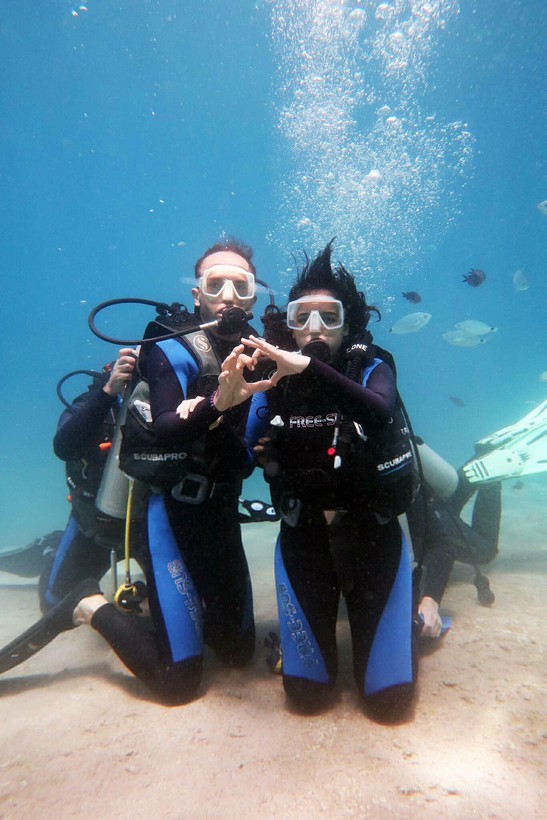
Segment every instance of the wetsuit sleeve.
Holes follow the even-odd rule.
[[[75,460],[88,457],[101,440],[103,422],[117,399],[109,395],[101,388],[79,397],[74,402],[71,410],[62,414],[53,443],[54,452],[62,461]]]
[[[343,412],[350,413],[356,421],[364,423],[381,423],[389,420],[395,410],[396,394],[396,382],[391,368],[383,362],[379,363],[371,372],[365,386],[349,379],[329,365],[316,359],[311,359],[310,363],[302,375],[306,379],[314,379],[320,383],[321,390],[335,398],[338,402]]]
[[[150,398],[153,428],[158,443],[181,444],[200,438],[206,433],[210,425],[222,415],[212,403],[212,395],[201,402],[188,419],[183,421],[175,412],[179,404],[191,395],[191,388],[198,378],[199,371],[197,363],[190,354],[175,340],[169,340],[172,344],[167,343],[155,345],[149,353],[146,364],[146,374],[150,387]],[[178,350],[172,346],[177,345]]]
[[[247,419],[244,438],[249,458],[253,464],[256,459],[253,448],[258,442],[260,438],[266,434],[269,426],[268,406],[265,392],[261,392],[253,395]]]
[[[441,547],[439,548],[431,548],[426,554],[424,561],[424,577],[422,595],[431,598],[440,604],[452,570],[454,562],[452,555],[446,550]]]

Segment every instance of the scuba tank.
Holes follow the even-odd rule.
[[[416,439],[416,445],[419,455],[421,466],[421,476],[426,483],[430,486],[434,493],[444,499],[450,498],[456,490],[458,483],[458,476],[454,467],[447,462],[420,439]]]
[[[119,457],[122,438],[121,426],[125,423],[129,401],[132,392],[129,384],[125,390],[124,396],[119,412],[116,426],[103,474],[95,500],[95,505],[99,511],[113,518],[125,519],[126,515],[129,487],[129,478],[120,470]]]

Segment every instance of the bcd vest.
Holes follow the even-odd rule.
[[[299,389],[291,388],[289,379],[288,389],[275,391],[268,399],[270,419],[274,421],[267,434],[271,440],[264,478],[271,483],[274,503],[287,493],[307,504],[327,509],[342,509],[349,504],[359,503],[387,517],[404,512],[412,502],[414,494],[413,454],[410,441],[410,431],[398,395],[394,412],[388,423],[372,425],[366,429],[352,419],[344,417],[338,407],[315,389],[309,397]],[[359,369],[358,380],[365,386],[372,371],[384,360],[370,356]],[[386,353],[386,363],[391,366],[390,356]],[[374,347],[370,354],[381,352]]]
[[[158,488],[172,487],[187,476],[197,477],[210,475],[212,466],[210,459],[205,459],[205,437],[180,446],[170,447],[164,443],[157,444],[154,435],[150,405],[150,391],[148,382],[144,376],[138,382],[132,392],[128,405],[127,417],[122,429],[122,444],[120,452],[120,467],[127,475]],[[205,330],[196,330],[174,339],[176,346],[171,346],[171,355],[192,356],[198,367],[198,378],[189,386],[187,398],[192,398],[198,395],[209,396],[216,390],[221,364],[214,347]],[[162,325],[156,320],[147,327],[145,337],[149,338],[174,329],[169,324]],[[149,343],[145,343],[139,356],[139,370],[146,372],[146,355]],[[213,433],[220,438],[223,432],[219,429]],[[171,363],[176,367],[176,360]]]

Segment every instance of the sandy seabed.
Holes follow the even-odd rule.
[[[253,577],[257,631],[257,653],[251,666],[243,670],[226,669],[209,653],[201,698],[183,707],[169,708],[153,702],[142,685],[126,671],[101,637],[85,627],[64,634],[27,662],[0,677],[1,739],[0,778],[0,818],[164,818],[380,818],[478,818],[523,820],[547,817],[545,611],[547,568],[547,532],[544,482],[540,482],[527,503],[506,493],[500,556],[488,572],[497,601],[490,610],[478,606],[469,568],[459,565],[443,602],[443,611],[453,617],[453,627],[432,652],[421,654],[418,695],[414,712],[408,723],[395,726],[378,725],[363,715],[353,683],[348,625],[342,617],[339,629],[340,669],[336,700],[330,709],[313,717],[296,714],[286,702],[280,677],[269,673],[262,639],[276,624],[272,560],[276,524],[245,525],[244,532]],[[7,643],[38,616],[35,586],[0,573],[1,612],[0,642]]]

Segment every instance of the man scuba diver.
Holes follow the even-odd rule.
[[[189,324],[208,324],[203,330],[154,342],[155,337],[143,343],[137,366],[149,400],[134,400],[127,415],[120,458],[128,475],[149,482],[150,490],[144,509],[143,554],[153,631],[137,619],[117,610],[102,594],[94,578],[82,582],[52,612],[50,633],[86,623],[102,634],[129,669],[145,683],[156,696],[171,704],[181,704],[195,697],[201,681],[204,642],[226,663],[233,666],[248,663],[254,651],[254,621],[250,577],[241,539],[238,509],[242,480],[249,470],[247,453],[238,432],[244,426],[247,410],[244,406],[228,413],[215,391],[222,361],[249,328],[250,311],[256,299],[255,271],[250,247],[229,237],[208,249],[195,264],[196,285],[192,291],[196,311]],[[200,392],[208,398],[187,423],[174,412],[179,402]]]

